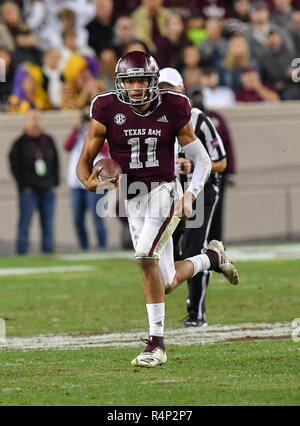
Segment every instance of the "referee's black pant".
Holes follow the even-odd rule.
[[[174,260],[180,260],[200,254],[202,248],[204,248],[209,244],[210,230],[213,218],[219,199],[219,191],[218,187],[214,186],[205,194],[204,209],[204,216],[203,225],[198,228],[191,228],[185,227],[181,221],[173,235],[174,251]],[[196,319],[205,319],[205,300],[208,286],[212,273],[207,270],[202,272],[201,272],[188,280],[188,312],[190,316]]]

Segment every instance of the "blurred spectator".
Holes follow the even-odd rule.
[[[23,5],[24,1],[27,1],[25,0],[11,0],[18,5],[21,11],[23,10]],[[8,0],[0,0],[0,8],[4,3]]]
[[[99,63],[99,72],[98,77],[104,84],[106,90],[115,90],[115,84],[114,80],[115,74],[115,70],[118,59],[118,57],[114,48],[109,48],[109,47],[102,50],[100,54]]]
[[[13,90],[12,94],[9,98],[9,103],[6,109],[10,112],[26,112],[33,108],[44,110],[52,109],[48,98],[48,94],[43,85],[43,75],[41,67],[28,63],[26,63],[16,69]]]
[[[230,107],[234,106],[235,102],[235,95],[234,91],[230,88],[225,86],[219,86],[219,75],[216,69],[212,67],[204,68],[202,74],[201,81],[203,96],[203,103],[206,109],[210,109],[226,107]]]
[[[105,249],[107,245],[107,236],[106,229],[103,218],[97,215],[96,207],[99,199],[106,195],[102,194],[98,194],[95,192],[88,192],[78,178],[76,174],[76,168],[82,149],[84,141],[89,131],[91,120],[89,114],[89,107],[85,107],[80,112],[80,117],[78,123],[67,138],[64,145],[65,150],[70,152],[70,159],[68,169],[68,174],[67,183],[71,190],[71,207],[74,225],[80,248],[84,250],[88,249],[89,246],[88,235],[85,225],[85,220],[87,211],[90,210],[93,216],[93,220],[98,241],[99,248]],[[95,161],[98,161],[101,157],[108,156],[108,148],[106,143],[101,151],[101,156],[96,157]]]
[[[7,42],[12,52],[12,60],[15,67],[20,64],[26,61],[29,61],[35,64],[41,64],[41,53],[37,47],[35,35],[31,31],[27,24],[23,23],[22,20],[19,6],[16,3],[9,0],[10,1],[5,1],[1,9],[1,15],[2,21],[10,33],[10,41],[7,41],[5,45],[8,46]]]
[[[227,5],[228,3],[222,0],[204,0],[200,2],[199,1],[202,12],[206,18],[207,19],[225,19],[230,17],[231,13],[230,9]]]
[[[13,53],[13,62],[15,67],[27,61],[33,64],[41,65],[42,61],[42,55],[41,51],[37,47],[36,42],[36,38],[30,29],[26,24],[20,24],[17,29],[15,35],[16,47]]]
[[[227,40],[231,38],[232,37],[243,35],[246,30],[250,27],[250,24],[246,23],[234,18],[229,18],[224,24],[222,32],[223,37]]]
[[[268,85],[262,83],[259,76],[258,72],[251,66],[244,69],[241,75],[241,81],[242,85],[240,89],[236,90],[236,102],[254,102],[271,101],[275,102],[280,100],[278,94]]]
[[[177,68],[180,63],[180,57],[182,49],[189,44],[188,40],[185,33],[185,25],[182,17],[178,14],[173,14],[168,18],[166,26],[167,33],[164,56],[160,58],[160,63],[164,62],[165,66],[168,66]]]
[[[187,46],[183,49],[182,58],[183,64],[181,68],[181,73],[183,77],[185,87],[188,87],[193,84],[201,84],[201,73],[200,64],[202,63],[200,54],[198,48],[192,44]]]
[[[1,10],[1,15],[3,23],[5,24],[14,40],[14,48],[12,58],[15,67],[16,66],[24,62],[29,61],[35,64],[41,65],[41,53],[37,46],[36,39],[34,34],[26,23],[22,22],[22,20],[19,6],[16,3],[9,0],[4,3]]]
[[[133,29],[133,23],[132,19],[128,16],[120,16],[116,21],[114,28],[114,32],[113,45],[117,52],[118,57],[122,57],[127,50],[129,45],[136,40],[134,36]]]
[[[275,31],[280,33],[283,41],[285,45],[289,50],[293,51],[294,47],[293,41],[290,35],[285,31],[274,24],[270,22],[270,15],[266,2],[260,1],[252,4],[250,11],[250,16],[252,25],[244,34],[249,44],[251,55],[253,57],[258,61],[259,65],[264,61],[264,56],[266,53],[267,48],[266,43],[270,31]]]
[[[0,22],[0,46],[2,46],[9,50],[9,51],[13,51],[15,45],[14,40],[14,39],[11,34],[6,25]]]
[[[57,17],[58,9],[58,3],[50,0],[25,0],[24,9],[24,14],[26,22],[37,37],[37,47],[43,51],[53,48],[58,48],[60,44],[60,32],[58,16]]]
[[[96,12],[96,2],[93,0],[65,0],[58,3],[60,10],[58,14],[62,24],[62,32],[66,29],[72,25],[76,32],[77,36],[77,44],[80,48],[84,46],[88,45],[88,32],[86,26],[95,16]],[[73,13],[74,19],[72,16]]]
[[[292,15],[292,21],[293,25],[291,29],[291,35],[292,35],[295,46],[295,56],[298,57],[300,56],[300,10],[298,11],[294,11]]]
[[[289,50],[284,44],[280,33],[276,31],[271,31],[266,40],[267,49],[262,64],[261,62],[262,80],[272,85],[279,95],[283,98],[285,97],[285,92],[290,84],[293,85],[290,79],[289,70],[294,56],[294,52]]]
[[[279,28],[283,28],[287,30],[290,30],[292,25],[292,14],[293,10],[292,5],[292,0],[273,0],[275,5],[275,9],[272,12],[270,16],[271,22],[272,22],[278,26]]]
[[[76,31],[81,32],[82,28],[86,26],[96,14],[96,0],[57,0],[58,6],[56,6],[60,9],[71,9],[75,13],[76,17]],[[49,2],[54,3],[53,0],[48,0]]]
[[[62,91],[62,109],[76,109],[81,108],[92,100],[97,94],[105,89],[103,81],[95,78],[95,75],[89,66],[88,61],[78,54],[74,54],[63,71],[63,75],[64,81]]]
[[[63,9],[71,10],[75,15],[75,21],[74,23],[76,32],[78,35],[78,42],[79,46],[87,44],[88,34],[85,27],[90,20],[95,16],[95,5],[94,1],[86,0],[24,0],[24,14],[27,23],[35,33],[37,37],[38,45],[43,51],[53,48],[58,48],[61,40],[61,34],[63,30],[59,16],[59,12]]]
[[[50,253],[54,251],[53,236],[53,222],[55,207],[55,193],[53,189],[59,184],[59,165],[58,156],[54,141],[52,137],[43,131],[40,112],[32,110],[26,116],[25,129],[21,136],[14,143],[9,154],[10,167],[18,188],[19,194],[19,218],[17,244],[17,254],[26,254],[28,250],[28,235],[31,221],[34,211],[38,209],[41,221],[42,239],[41,250],[46,253]]]
[[[248,0],[233,0],[233,18],[234,18],[242,22],[246,23],[250,22],[250,1]]]
[[[241,84],[241,80],[240,78],[242,70],[249,65],[252,65],[258,69],[258,65],[254,60],[250,58],[250,53],[247,41],[243,36],[237,36],[230,38],[228,43],[222,70],[221,74],[222,76],[221,80],[224,85],[229,87],[235,91]]]
[[[3,4],[1,10],[1,17],[2,23],[6,26],[14,40],[17,34],[18,27],[22,24],[21,15],[19,7],[16,3],[10,0],[3,2]]]
[[[205,27],[207,34],[207,38],[200,44],[199,49],[202,63],[205,63],[205,65],[213,65],[218,67],[220,62],[224,56],[226,48],[226,40],[222,36],[222,21],[215,19],[208,19],[206,22]]]
[[[114,11],[114,5],[112,0],[96,0],[96,17],[86,26],[88,33],[88,43],[90,47],[94,50],[98,57],[102,49],[112,44],[113,36],[114,19],[113,15]]]
[[[182,49],[190,43],[186,37],[185,31],[185,27],[183,19],[179,14],[172,13],[169,17],[166,22],[166,33],[168,35],[164,37],[160,37],[159,48],[154,56],[156,59],[160,68],[164,68],[170,66],[177,68],[180,64],[181,57],[181,53]]]
[[[149,51],[145,43],[140,41],[137,41],[130,43],[127,48],[126,53],[128,53],[132,51],[141,51],[145,53],[149,53]]]
[[[44,55],[42,70],[44,79],[43,84],[48,94],[50,105],[51,103],[52,108],[58,109],[61,107],[62,99],[62,74],[60,66],[60,54],[59,50],[53,49],[49,49]]]
[[[134,34],[137,39],[142,41],[146,44],[148,49],[155,57],[162,38],[167,36],[166,29],[168,19],[172,12],[163,6],[163,0],[142,0],[142,4],[133,12],[131,16],[133,21],[134,29]]]
[[[205,29],[205,20],[204,16],[201,12],[200,10],[192,10],[191,13],[190,17],[187,18],[186,23],[186,33],[187,39],[197,46],[201,44],[207,37],[207,33]]]
[[[65,32],[71,31],[77,35],[75,27],[76,21],[76,16],[74,11],[70,9],[63,9],[59,11],[58,16],[59,19],[61,24],[61,30],[62,34]],[[79,40],[78,40],[76,36],[76,43],[77,45]]]
[[[10,95],[11,95],[13,87],[14,79],[14,75],[15,71],[14,67],[12,63],[11,53],[10,52],[6,47],[0,46],[0,61],[4,61],[5,67],[5,81],[0,81],[0,111],[4,111]]]
[[[117,18],[121,16],[129,16],[134,10],[136,7],[140,6],[141,0],[126,0],[128,1],[120,0],[114,0],[114,14]]]
[[[88,46],[78,47],[77,43],[77,39],[75,29],[70,28],[63,32],[63,45],[60,51],[60,67],[64,70],[66,66],[71,59],[74,54],[77,54],[88,58],[88,57],[92,59],[94,56],[94,51]],[[96,59],[95,62],[96,64]]]
[[[269,11],[271,12],[273,11],[275,7],[274,4],[274,0],[263,0],[264,2],[267,6]],[[257,0],[251,0],[251,3],[253,3]]]

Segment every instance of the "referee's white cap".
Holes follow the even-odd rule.
[[[160,74],[159,78],[158,83],[167,83],[173,86],[179,86],[184,87],[184,85],[183,80],[181,75],[175,68],[167,67],[160,70]]]

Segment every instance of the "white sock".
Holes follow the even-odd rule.
[[[165,304],[164,302],[162,303],[150,304],[146,304],[148,315],[150,329],[149,332],[149,336],[164,336],[164,330],[165,308]]]
[[[194,268],[194,272],[192,276],[194,276],[200,272],[204,271],[209,269],[211,265],[210,261],[207,255],[205,254],[201,254],[185,259],[186,260],[190,260],[193,264]]]

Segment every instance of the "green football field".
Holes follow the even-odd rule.
[[[166,333],[168,361],[165,365],[152,369],[131,368],[130,360],[145,347],[138,337],[145,337],[148,327],[141,280],[137,266],[133,260],[93,259],[67,260],[61,256],[0,257],[1,318],[6,322],[6,341],[0,344],[0,405],[75,405],[134,406],[265,405],[300,405],[300,334],[292,321],[300,317],[300,287],[299,260],[242,261],[236,262],[241,276],[241,284],[235,287],[227,283],[221,275],[215,274],[209,286],[206,305],[209,326],[207,330],[187,331],[181,327],[187,293],[185,284],[167,297],[166,318]]]

